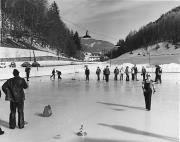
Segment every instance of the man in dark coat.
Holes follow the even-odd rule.
[[[101,69],[98,67],[96,71],[97,79],[99,81],[100,81],[100,77]]]
[[[31,70],[30,66],[28,66],[25,68],[26,76],[27,81],[29,81],[30,70]]]
[[[54,77],[52,78],[55,79],[55,67],[52,71],[52,76],[51,74],[50,78]]]
[[[18,111],[18,125],[20,129],[24,128],[24,103],[25,97],[24,88],[25,90],[28,86],[24,78],[21,78],[19,75],[19,71],[16,69],[14,69],[13,72],[14,77],[9,79],[3,84],[2,89],[6,96],[10,102],[10,111],[9,124],[9,128],[14,129],[16,126],[16,108]]]
[[[61,74],[61,71],[56,70],[56,72],[58,76],[58,80],[61,79],[62,79],[61,76],[62,72]]]
[[[85,73],[86,77],[86,81],[89,81],[89,77],[90,71],[86,65]]]
[[[117,77],[119,73],[119,69],[116,67],[114,70],[114,80],[117,81]]]
[[[159,81],[158,80],[158,75],[159,69],[158,65],[155,65],[156,69],[155,67],[155,82]]]
[[[106,66],[104,73],[105,75],[105,79],[107,83],[109,80],[110,71],[108,66]]]

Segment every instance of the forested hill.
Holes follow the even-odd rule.
[[[116,57],[122,54],[127,52],[132,51],[139,48],[146,48],[147,46],[155,44],[160,42],[167,41],[174,44],[180,42],[180,6],[179,6],[162,15],[160,18],[153,22],[151,22],[145,26],[141,27],[138,31],[131,31],[127,36],[125,40],[121,39],[120,39],[117,44],[119,47],[117,52],[117,50],[113,52],[113,57]]]
[[[1,46],[6,46],[10,47],[12,43],[17,45],[23,45],[21,47],[28,45],[39,46],[45,48],[49,48],[57,50],[57,54],[64,53],[69,56],[76,56],[76,53],[81,51],[80,39],[78,33],[72,31],[68,29],[61,19],[61,11],[56,3],[57,2],[49,3],[48,4],[48,0],[1,0],[1,9],[3,22],[2,23],[2,39]]]

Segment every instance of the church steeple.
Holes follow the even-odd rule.
[[[87,29],[86,34],[86,35],[82,37],[85,38],[91,38],[91,36],[89,34]]]

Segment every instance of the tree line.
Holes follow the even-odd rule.
[[[62,52],[69,56],[77,57],[78,53],[79,54],[82,47],[81,46],[80,39],[79,35],[77,31],[75,32],[67,28],[66,26],[61,19],[60,15],[60,11],[58,5],[54,2],[50,4],[45,0],[1,0],[1,9],[3,21],[2,26],[2,33],[5,38],[7,34],[8,35],[12,36],[11,37],[19,39],[24,38],[31,38],[31,40],[37,39],[35,40],[40,41],[42,46],[47,45],[49,45],[51,49],[56,49],[58,54]]]
[[[108,56],[114,58],[119,56],[127,52],[131,52],[136,49],[141,48],[147,48],[147,46],[151,45],[164,41],[168,41],[174,44],[175,44],[178,42],[180,42],[180,6],[179,6],[164,14],[157,20],[155,22],[151,22],[145,26],[141,27],[138,31],[131,31],[126,37],[124,41],[124,39],[120,39],[117,43],[118,49],[113,51],[110,52],[112,53],[108,53]]]

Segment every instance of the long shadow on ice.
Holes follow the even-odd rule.
[[[130,108],[132,109],[145,110],[144,108],[132,106],[124,105],[120,104],[116,104],[103,102],[96,102],[98,103],[111,106],[118,106]]]
[[[166,136],[162,135],[149,132],[144,131],[129,127],[118,125],[112,125],[101,123],[97,124],[99,125],[112,128],[117,130],[129,133],[134,134],[142,135],[156,138],[167,140],[175,142],[179,142],[179,139],[177,138]]]
[[[140,142],[142,141],[138,141],[124,140],[118,140],[106,139],[102,139],[88,138],[84,138],[84,141],[87,142]]]
[[[5,121],[0,119],[0,126],[2,126],[8,128],[9,128],[9,123]]]
[[[124,109],[113,109],[111,110],[120,111],[124,111]]]
[[[40,117],[44,117],[42,113],[35,113],[35,115]]]

